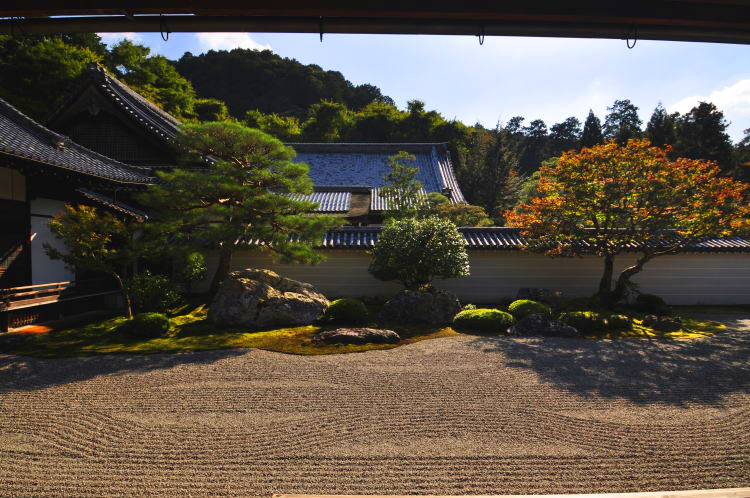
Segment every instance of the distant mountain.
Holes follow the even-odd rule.
[[[175,64],[178,72],[191,81],[196,93],[202,97],[216,98],[225,102],[233,116],[241,119],[248,110],[259,110],[265,113],[275,113],[287,116],[305,117],[310,106],[324,99],[342,103],[352,110],[358,110],[374,101],[393,104],[393,99],[383,95],[378,87],[368,84],[355,86],[338,71],[326,71],[314,64],[304,65],[294,59],[283,58],[268,50],[260,51],[239,48],[229,51],[212,51],[196,56],[187,51]]]

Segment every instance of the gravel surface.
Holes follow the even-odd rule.
[[[733,331],[698,341],[596,341],[572,339],[521,339],[466,336],[425,341],[388,351],[313,357],[294,356],[255,350],[230,350],[170,355],[128,355],[49,360],[0,355],[0,495],[192,495],[225,494],[269,497],[273,493],[384,494],[527,494],[637,491],[740,487],[750,485],[750,318],[724,316]]]

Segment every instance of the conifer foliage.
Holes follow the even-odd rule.
[[[292,161],[295,151],[276,139],[258,130],[227,122],[211,122],[184,126],[178,140],[180,147],[189,153],[194,161],[204,161],[205,167],[180,169],[158,173],[161,181],[142,196],[141,201],[149,207],[154,216],[149,230],[159,245],[219,250],[219,264],[210,287],[214,293],[230,271],[233,250],[240,248],[263,246],[285,262],[316,263],[324,258],[313,250],[313,244],[320,241],[324,232],[341,224],[340,219],[334,216],[309,214],[316,208],[316,203],[289,198],[288,193],[308,194],[313,191],[307,165]]]

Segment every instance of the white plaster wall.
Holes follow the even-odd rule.
[[[480,303],[495,303],[507,296],[514,297],[520,287],[543,287],[563,291],[567,297],[588,296],[596,291],[603,268],[601,258],[594,257],[576,258],[553,258],[516,251],[470,250],[471,277],[434,281],[436,286],[456,293],[463,302]],[[750,304],[750,254],[729,254],[684,254],[657,258],[646,265],[645,270],[634,279],[641,291],[659,295],[671,304]],[[355,297],[390,294],[399,290],[400,286],[375,280],[367,271],[369,256],[361,250],[328,250],[323,252],[329,259],[318,266],[274,264],[268,255],[258,251],[238,251],[233,258],[232,270],[249,267],[269,268],[284,276],[311,283],[329,297]],[[616,258],[616,272],[635,262],[635,255],[624,255]],[[216,267],[217,259],[215,255],[207,255],[209,280]],[[208,290],[208,280],[196,286],[197,290]]]
[[[63,211],[66,202],[42,198],[38,198],[30,201],[31,224],[32,285],[55,282],[69,281],[74,280],[74,274],[66,268],[63,262],[50,260],[47,256],[42,244],[47,243],[62,251],[65,247],[63,243],[52,234],[47,224],[51,217],[56,215]]]
[[[17,171],[7,168],[0,167],[0,199],[4,199],[24,202],[26,199],[26,187],[25,176]]]

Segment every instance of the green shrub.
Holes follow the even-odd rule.
[[[203,254],[199,252],[192,252],[187,254],[186,254],[180,264],[180,267],[177,273],[177,278],[184,283],[190,283],[202,280],[207,276],[207,268],[205,262],[205,258]]]
[[[516,300],[509,305],[508,310],[517,321],[531,314],[540,314],[551,315],[551,311],[550,307],[538,302],[530,300]]]
[[[636,298],[634,304],[636,310],[644,313],[662,315],[667,314],[671,314],[671,310],[664,300],[659,296],[651,294],[646,294],[640,293]]]
[[[576,311],[572,312],[566,312],[559,315],[558,319],[565,324],[574,327],[580,332],[586,334],[593,334],[603,332],[607,327],[607,321],[599,313],[590,311]]]
[[[345,298],[335,300],[329,305],[324,314],[322,320],[324,322],[340,324],[362,324],[367,322],[368,316],[368,312],[366,306],[360,300]]]
[[[131,337],[144,338],[151,338],[160,337],[166,334],[170,327],[170,323],[166,315],[159,313],[148,312],[138,314],[132,319],[125,322],[117,328],[117,332]]]
[[[477,306],[473,304],[465,304],[461,309],[462,311],[471,310],[476,310],[477,308]]]
[[[165,312],[181,303],[182,299],[181,295],[167,277],[160,275],[153,275],[147,270],[142,273],[136,275],[127,281],[126,286],[131,299],[132,308],[135,313],[150,312],[156,312],[161,313]]]
[[[611,330],[623,330],[630,329],[632,325],[632,322],[630,318],[624,315],[617,314],[615,315],[609,315],[606,319],[607,328]]]
[[[515,322],[513,316],[509,313],[493,309],[480,309],[461,310],[454,318],[453,325],[455,329],[460,330],[484,332],[505,333],[506,329]]]

